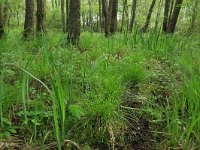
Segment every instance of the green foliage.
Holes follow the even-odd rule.
[[[179,143],[179,144],[183,145],[183,149],[187,149],[192,146],[194,147],[199,145],[200,143],[199,138],[200,118],[198,114],[200,113],[199,105],[200,103],[200,84],[199,86],[200,80],[199,76],[200,72],[199,67],[200,63],[198,58],[199,56],[199,51],[197,50],[190,49],[190,52],[186,51],[180,56],[178,60],[180,67],[179,69],[182,70],[182,84],[181,88],[177,89],[174,89],[174,95],[172,100],[172,106],[168,106],[168,113],[167,117],[168,121],[168,128],[169,132],[173,135],[174,139],[171,141],[175,144]]]
[[[132,56],[130,56],[126,58],[123,62],[121,67],[121,71],[123,76],[122,77],[123,82],[126,83],[127,83],[133,86],[138,84],[139,83],[140,83],[145,80],[145,76],[146,76],[143,68],[144,68],[142,63],[143,63],[144,60],[143,59],[140,54],[135,54]]]
[[[0,139],[10,139],[11,135],[12,134],[16,134],[17,133],[16,129],[18,128],[12,124],[9,120],[5,118],[1,118],[1,122],[3,123],[3,129],[1,126],[0,131],[1,131],[0,134]]]
[[[151,19],[150,28],[147,33],[141,32],[141,28],[144,24],[151,1],[145,0],[137,2],[135,26],[133,33],[128,33],[127,26],[131,15],[125,16],[126,22],[122,33],[117,33],[113,36],[105,38],[103,34],[82,32],[79,46],[66,45],[67,35],[56,32],[61,30],[61,16],[60,5],[52,7],[52,1],[46,1],[46,15],[45,20],[46,34],[41,34],[29,41],[22,40],[25,4],[25,0],[0,0],[3,5],[4,21],[6,36],[0,42],[0,139],[9,138],[16,135],[23,138],[26,145],[45,148],[45,144],[57,142],[57,149],[63,149],[66,139],[72,140],[85,149],[120,149],[134,149],[128,147],[129,143],[135,147],[139,141],[146,146],[145,137],[152,143],[157,142],[161,149],[168,147],[175,149],[198,149],[200,144],[200,116],[200,83],[200,67],[199,36],[196,31],[199,31],[199,3],[194,7],[194,0],[185,0],[182,7],[177,28],[178,33],[172,36],[161,33],[161,29],[163,18],[155,13],[162,5],[161,14],[163,13],[164,1],[160,6],[157,0]],[[81,14],[82,24],[85,20],[86,26],[83,30],[89,29],[89,7],[88,0],[81,0]],[[91,3],[94,32],[100,29],[96,27],[99,14],[99,4],[97,0]],[[118,11],[118,29],[122,23],[123,7],[123,1],[119,0]],[[195,12],[196,17],[194,21],[194,29],[188,30]],[[132,0],[127,0],[128,14],[131,14],[131,8]],[[158,29],[153,29],[155,22],[158,18]],[[66,147],[74,148],[69,145],[74,143],[69,142]],[[140,118],[144,118],[144,122],[140,123]],[[125,112],[122,108],[128,109]]]
[[[23,41],[19,35],[19,31],[15,30],[8,34],[6,38],[1,40],[0,46],[1,58],[1,95],[0,99],[1,113],[1,121],[2,137],[9,135],[22,134],[30,144],[36,144],[45,146],[45,142],[57,141],[57,145],[60,150],[66,139],[72,139],[83,147],[91,148],[104,146],[108,150],[112,144],[111,139],[115,137],[115,143],[123,143],[127,138],[125,134],[127,118],[121,107],[123,105],[133,104],[136,108],[126,108],[131,110],[129,114],[131,119],[136,123],[139,117],[147,117],[154,125],[152,128],[159,131],[162,126],[166,126],[161,130],[170,134],[170,139],[166,140],[167,144],[175,147],[179,144],[185,148],[198,146],[199,128],[199,93],[200,89],[199,84],[199,64],[198,37],[193,37],[194,42],[177,35],[171,36],[154,31],[145,34],[136,29],[133,33],[119,34],[106,38],[101,34],[94,33],[92,34],[86,32],[82,33],[79,46],[63,45],[65,39],[65,35],[56,32],[52,32],[46,35],[41,35],[31,41]],[[124,95],[127,91],[127,87],[136,92],[131,96],[124,100]],[[172,95],[170,91],[174,91]]]

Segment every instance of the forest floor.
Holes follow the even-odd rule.
[[[0,43],[1,74],[0,121],[1,119],[0,134],[0,149],[60,149],[77,149],[90,150],[94,149],[98,150],[111,149],[126,150],[185,149],[196,149],[200,148],[200,83],[200,64],[199,37],[194,35],[164,35],[155,31],[151,31],[147,33],[134,32],[133,34],[118,34],[115,36],[107,38],[100,34],[82,33],[79,46],[65,45],[65,36],[59,33],[50,33],[34,39],[30,41],[23,41],[20,37],[20,32],[14,30],[4,39]]]

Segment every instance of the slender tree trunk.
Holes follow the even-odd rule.
[[[102,7],[101,0],[98,0],[99,4],[99,31],[102,31],[103,27],[102,20]]]
[[[95,31],[100,31],[99,28],[100,30],[99,25],[99,14],[97,14],[96,17],[96,27]]]
[[[70,7],[69,16],[69,26],[68,37],[68,41],[73,44],[78,44],[80,36],[80,28],[81,24],[80,17],[80,0],[70,0],[70,4],[69,9]]]
[[[190,25],[189,29],[190,33],[193,29],[195,25],[196,17],[197,19],[197,14],[198,4],[199,0],[195,0],[194,3],[194,5],[192,9],[192,16]]]
[[[69,0],[66,0],[66,32],[68,32],[69,28]]]
[[[108,27],[110,30],[111,19],[112,15],[112,11],[113,3],[114,0],[109,0],[108,11]]]
[[[165,6],[164,13],[163,26],[163,32],[166,32],[168,27],[169,17],[170,1],[171,0],[165,0]]]
[[[34,35],[34,0],[25,0],[26,9],[25,14],[24,30],[24,34],[23,34],[25,38],[29,37]]]
[[[160,0],[159,3],[157,12],[156,16],[155,25],[155,29],[157,29],[159,21],[159,19],[162,7],[163,0]]]
[[[175,29],[178,19],[179,14],[181,9],[181,7],[183,0],[176,0],[176,1],[172,15],[171,19],[169,23],[168,33],[174,33]]]
[[[129,27],[129,16],[128,3],[126,2],[125,16],[125,26],[126,24],[125,28],[126,26],[125,30],[128,31]],[[126,1],[127,1],[128,0],[126,0]]]
[[[131,15],[131,19],[129,27],[129,32],[132,32],[133,26],[135,20],[136,10],[137,0],[132,0],[132,4]]]
[[[122,32],[124,27],[125,17],[126,19],[125,15],[127,15],[127,6],[128,8],[127,4],[127,0],[123,0],[123,5],[122,18],[121,28],[120,31]]]
[[[86,20],[85,22],[85,15],[83,11],[82,14],[82,24],[83,22],[82,26],[84,30],[86,27],[86,22],[85,24]]]
[[[17,9],[16,15],[17,17],[16,16],[17,20],[17,25],[19,28],[20,24],[19,13],[19,12]]]
[[[40,32],[44,32],[45,30],[44,19],[45,21],[45,10],[46,0],[37,0],[37,14],[36,12],[37,20],[36,29],[38,33]]]
[[[20,2],[18,4],[17,11],[17,15],[16,13],[17,17],[17,22],[19,28],[20,25],[20,21],[19,14]]]
[[[88,11],[89,15],[88,13],[89,17],[89,28],[91,32],[93,29],[93,24],[92,11],[92,5],[91,0],[88,0],[89,12]]]
[[[168,26],[171,19],[174,7],[174,0],[170,0],[170,9],[168,21]]]
[[[66,30],[65,17],[65,4],[64,0],[61,0],[61,14],[62,26],[62,30],[65,34]]]
[[[150,23],[151,16],[153,12],[154,7],[156,2],[156,0],[153,0],[149,9],[149,10],[146,20],[145,24],[142,29],[143,32],[146,32]]]
[[[104,28],[105,36],[108,36],[109,34],[109,22],[108,18],[109,20],[108,12],[107,1],[106,0],[102,0],[102,7],[104,19]]]
[[[0,1],[0,38],[2,38],[4,34],[4,30],[3,17],[3,2]]]
[[[113,0],[112,6],[111,19],[110,30],[111,34],[114,34],[117,30],[117,19],[118,5],[118,0]]]
[[[89,25],[89,17],[87,13],[86,18],[86,26],[88,29]]]

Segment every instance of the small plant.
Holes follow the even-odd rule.
[[[14,126],[9,120],[5,118],[1,118],[1,122],[3,126],[0,128],[0,139],[6,139],[4,138],[9,139],[11,136],[11,134],[16,134],[17,133],[16,128],[17,130],[17,126]]]
[[[133,54],[133,55],[126,58],[120,67],[121,67],[122,80],[124,83],[128,83],[129,85],[134,86],[143,81],[144,81],[146,75],[145,74],[144,68],[142,62],[143,62],[143,58],[142,58],[138,55],[137,54]]]

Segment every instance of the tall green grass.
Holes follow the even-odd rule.
[[[193,57],[187,62],[181,53],[188,55],[185,50],[188,45],[180,42],[178,36],[165,35],[157,31],[151,31],[148,33],[142,33],[136,28],[133,33],[124,32],[124,34],[119,34],[106,38],[101,34],[94,33],[90,34],[86,32],[82,33],[79,46],[64,45],[65,35],[57,33],[50,33],[47,35],[41,35],[31,41],[26,42],[18,38],[18,33],[11,32],[0,47],[2,60],[5,64],[1,71],[1,95],[0,100],[1,126],[3,126],[4,113],[11,109],[12,104],[20,108],[17,113],[23,111],[23,116],[16,125],[22,126],[19,131],[29,130],[34,136],[36,143],[37,137],[41,136],[40,131],[44,130],[42,135],[45,140],[38,143],[44,146],[45,141],[57,140],[57,148],[61,150],[67,138],[85,147],[91,147],[103,145],[108,149],[111,144],[110,137],[115,136],[115,142],[120,142],[122,135],[121,130],[125,128],[125,119],[120,107],[123,102],[122,97],[127,88],[135,88],[140,84],[150,79],[147,73],[146,64],[152,59],[159,61],[166,65],[171,71],[175,70],[174,63],[178,66],[179,71],[183,74],[181,87],[178,91],[174,85],[174,94],[167,106],[158,111],[165,111],[166,117],[167,130],[174,138],[173,144],[181,143],[186,149],[191,141],[198,144],[199,130],[200,126],[199,119],[199,74],[196,60],[193,64]],[[46,120],[43,114],[47,114],[49,124],[45,124]],[[29,121],[33,119],[34,127]],[[9,75],[9,70],[15,73]],[[13,78],[13,84],[8,80]],[[31,92],[31,89],[35,89],[35,93]],[[148,100],[153,104],[157,102]],[[28,125],[21,124],[25,121]],[[174,80],[175,84],[180,81]],[[4,95],[7,95],[6,99]],[[9,91],[13,94],[12,96]]]
[[[180,68],[179,68],[182,72],[182,79],[181,77],[182,83],[181,88],[175,89],[174,90],[174,95],[172,101],[172,106],[168,106],[168,118],[167,116],[169,133],[173,135],[174,139],[173,143],[175,144],[179,143],[184,149],[188,149],[190,147],[194,147],[198,149],[199,148],[200,140],[199,142],[200,132],[200,116],[199,118],[200,110],[200,105],[199,107],[200,101],[200,80],[199,76],[200,72],[199,67],[200,64],[198,59],[199,55],[199,52],[195,50],[194,51],[191,49],[180,56],[178,61],[180,66]]]

